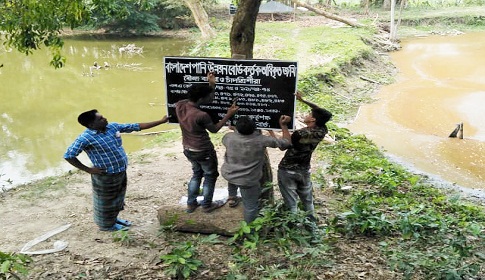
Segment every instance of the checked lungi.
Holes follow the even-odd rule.
[[[117,217],[120,211],[124,209],[124,202],[127,184],[127,178],[126,171],[113,174],[91,174],[93,193],[94,221],[101,229],[107,229],[113,226],[116,222]]]

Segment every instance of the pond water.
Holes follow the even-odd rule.
[[[409,39],[402,42],[402,50],[391,54],[392,61],[400,71],[395,83],[384,87],[376,97],[379,101],[362,107],[356,119],[349,127],[354,133],[363,133],[390,154],[419,170],[466,188],[477,189],[485,189],[485,115],[483,107],[485,102],[485,33],[472,33],[456,36],[435,36]],[[463,139],[448,137],[458,123],[463,123]]]
[[[111,122],[142,122],[155,120],[165,115],[165,90],[162,65],[164,56],[181,55],[189,43],[183,40],[171,39],[122,39],[67,39],[63,50],[68,62],[65,68],[57,70],[49,66],[50,52],[40,50],[29,56],[0,48],[0,85],[0,175],[0,187],[7,184],[5,179],[11,179],[15,185],[47,176],[59,174],[73,168],[61,158],[66,148],[84,129],[77,122],[77,117],[80,112],[96,108]],[[402,50],[391,54],[393,61],[400,71],[396,83],[384,87],[377,96],[378,101],[362,107],[355,121],[348,127],[354,132],[363,133],[398,159],[420,170],[469,188],[485,188],[485,116],[482,107],[485,102],[485,81],[482,77],[485,72],[485,33],[473,33],[456,36],[432,36],[424,38],[415,38],[402,42]],[[153,137],[128,134],[123,137],[125,149],[130,153],[144,148]],[[459,122],[464,122],[464,139],[447,137]],[[144,53],[131,55],[118,49],[129,44],[142,48]],[[89,69],[96,60],[100,66],[106,62],[111,66],[106,69]],[[157,131],[176,128],[176,125],[163,125],[150,130]]]
[[[12,186],[5,182],[8,178],[16,185],[47,176],[59,174],[73,168],[61,158],[67,147],[84,129],[77,121],[77,117],[81,112],[92,109],[98,109],[110,122],[143,122],[157,120],[166,115],[165,102],[165,89],[163,73],[163,57],[182,55],[190,43],[180,39],[155,38],[114,40],[110,39],[73,38],[65,40],[63,53],[67,59],[67,65],[61,69],[55,69],[48,64],[52,55],[45,49],[28,56],[0,46],[0,85],[0,175],[0,186]],[[126,152],[133,152],[144,147],[152,137],[126,134],[123,139]],[[175,125],[163,125],[143,132],[151,132],[175,128]],[[128,52],[119,49],[133,44],[135,52]],[[101,66],[110,65],[99,69],[92,67],[95,61]]]

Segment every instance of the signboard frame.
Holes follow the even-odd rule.
[[[254,120],[258,128],[271,130],[279,129],[279,116],[288,114],[293,120],[287,127],[293,129],[296,95],[298,62],[272,60],[259,60],[189,57],[171,57],[164,57],[164,70],[166,91],[167,113],[170,117],[168,123],[178,123],[175,111],[175,106],[178,101],[187,98],[188,90],[192,84],[207,83],[207,72],[214,72],[216,79],[215,97],[212,103],[199,106],[209,114],[215,123],[224,117],[233,100],[237,97],[238,112],[231,120],[232,126],[240,115],[246,115]]]

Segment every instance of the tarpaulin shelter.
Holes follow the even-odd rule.
[[[261,14],[265,14],[284,13],[291,13],[295,10],[291,7],[286,5],[279,2],[273,1],[267,1],[269,2],[260,5],[259,12]]]

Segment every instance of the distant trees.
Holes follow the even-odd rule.
[[[27,55],[40,48],[45,47],[50,48],[53,57],[50,64],[57,68],[64,67],[65,59],[60,52],[64,42],[60,36],[64,28],[74,28],[82,26],[90,26],[94,28],[103,28],[110,32],[140,35],[160,31],[160,21],[167,25],[166,16],[163,22],[160,16],[170,15],[174,20],[181,14],[190,15],[189,10],[180,1],[174,0],[97,0],[87,1],[81,0],[35,1],[5,0],[0,2],[0,31],[2,35],[0,40],[5,46],[13,48]]]
[[[88,20],[88,24],[95,28],[102,28],[111,33],[143,35],[161,30],[158,24],[159,17],[154,12],[155,9],[160,1],[156,0],[134,1],[118,1],[112,1],[105,6],[103,5],[94,5],[91,10],[91,14]]]
[[[43,46],[49,47],[53,52],[53,58],[51,64],[57,68],[64,66],[64,59],[60,54],[60,50],[63,46],[63,42],[59,37],[60,32],[65,26],[76,27],[88,20],[90,13],[90,8],[81,0],[47,1],[25,1],[5,0],[0,3],[0,29],[4,34],[2,40],[5,45],[12,47],[28,55],[33,51]]]
[[[61,35],[63,29],[67,27],[74,28],[82,26],[86,26],[96,29],[104,29],[108,32],[125,35],[129,34],[140,35],[148,34],[159,31],[163,28],[173,28],[181,25],[186,27],[181,18],[188,19],[191,15],[200,30],[203,38],[210,38],[215,35],[205,8],[209,5],[214,4],[218,0],[89,0],[50,0],[36,1],[14,0],[2,0],[0,4],[0,31],[3,35],[0,39],[5,46],[14,48],[27,55],[42,47],[48,47],[52,52],[53,57],[50,63],[57,68],[64,66],[65,60],[60,53],[63,43]],[[232,54],[239,54],[252,59],[255,34],[255,26],[261,0],[235,0],[238,6],[237,11],[233,18],[233,22],[229,38]],[[344,22],[352,26],[359,26],[359,24],[315,8],[305,1],[287,0],[284,2],[288,4],[294,3],[308,8],[330,18]],[[391,0],[363,0],[372,3],[383,2]]]

